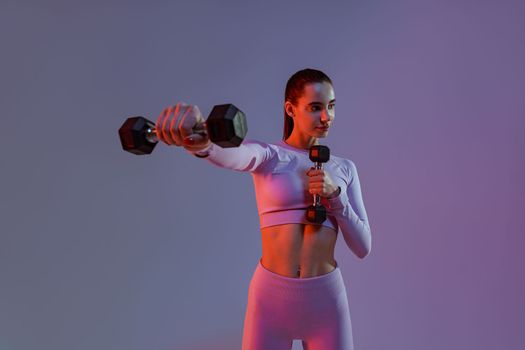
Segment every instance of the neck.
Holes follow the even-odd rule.
[[[308,150],[314,145],[318,145],[318,139],[314,137],[308,136],[304,138],[299,137],[292,135],[291,136],[287,138],[284,142],[289,145],[293,147],[301,149]]]

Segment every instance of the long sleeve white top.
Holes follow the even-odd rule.
[[[308,177],[307,172],[314,164],[309,158],[309,151],[291,146],[281,140],[275,143],[267,143],[251,139],[245,139],[239,147],[223,148],[212,143],[205,149],[195,153],[199,154],[208,153],[209,157],[201,158],[223,168],[244,172],[250,172],[253,178],[257,205],[261,228],[288,223],[315,224],[306,220],[306,209],[313,204],[313,195],[308,192]],[[347,245],[357,257],[363,258],[371,252],[371,231],[362,196],[360,181],[355,163],[348,159],[332,155],[329,161],[323,164],[324,171],[328,173],[335,184],[341,188],[339,195],[329,199],[321,196],[321,202],[327,209],[327,219],[320,224],[331,228],[338,233],[340,229]]]

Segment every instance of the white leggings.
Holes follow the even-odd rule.
[[[293,278],[280,275],[266,269],[260,259],[250,282],[247,307],[245,315],[242,344],[242,350],[291,350],[293,339],[302,339],[303,350],[353,350],[353,342],[351,321],[346,291],[340,270],[337,264],[334,270],[326,274],[308,278]]]

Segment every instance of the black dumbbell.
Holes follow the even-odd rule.
[[[309,222],[321,224],[326,220],[326,208],[320,203],[321,197],[317,194],[313,194],[314,203],[307,208],[306,217]],[[309,158],[314,164],[314,169],[322,169],[322,164],[328,162],[330,158],[330,151],[328,147],[323,145],[315,145],[310,147],[309,154]]]
[[[205,130],[200,126],[193,131],[202,134],[206,130],[209,136],[210,141],[224,148],[233,147],[237,147],[241,144],[245,137],[247,132],[247,126],[246,117],[244,113],[232,104],[224,104],[214,106],[205,123]],[[138,155],[150,154],[158,142],[155,125],[156,124],[141,116],[127,118],[118,131],[122,147],[126,151]]]

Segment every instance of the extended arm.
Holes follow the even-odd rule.
[[[367,216],[362,197],[360,182],[355,164],[350,160],[346,160],[348,167],[350,179],[347,191],[343,191],[336,197],[327,199],[332,214],[336,218],[346,243],[349,248],[361,259],[367,256],[371,250],[371,232]]]
[[[249,172],[257,171],[262,166],[273,157],[275,152],[267,143],[250,139],[245,139],[238,147],[224,148],[221,147],[212,143],[206,148],[197,152],[193,152],[187,149],[185,150],[192,155],[207,154],[209,155],[203,158],[220,167],[238,171]]]

